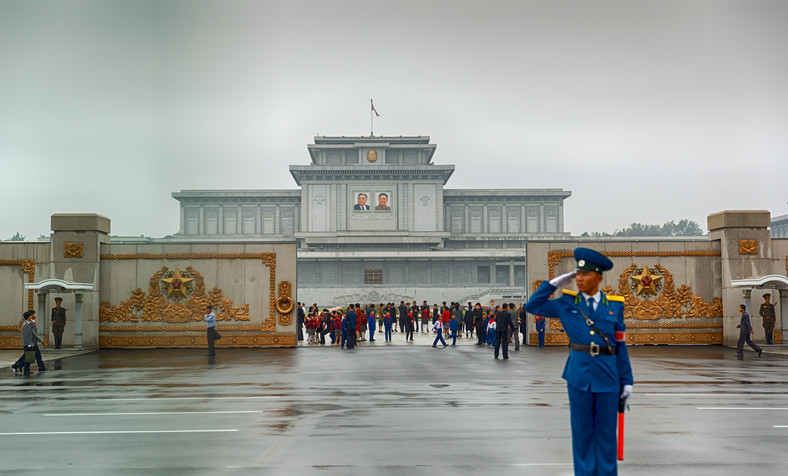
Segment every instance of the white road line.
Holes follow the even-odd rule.
[[[129,416],[152,415],[166,415],[189,414],[237,414],[262,413],[262,410],[255,410],[253,411],[183,411],[161,412],[131,412],[109,413],[69,413],[45,414],[42,416],[49,417],[88,416]]]
[[[639,395],[650,396],[669,397],[673,396],[680,397],[694,396],[709,397],[788,397],[788,394],[762,393],[757,394],[755,393],[645,393]]]
[[[128,430],[112,431],[108,430],[90,431],[73,431],[51,432],[20,432],[0,433],[0,436],[35,436],[58,435],[90,435],[113,434],[144,434],[167,433],[201,433],[224,432],[236,432],[240,430],[236,429],[215,429],[213,430]]]
[[[774,425],[774,428],[788,428],[788,425]]]
[[[697,407],[698,410],[757,410],[788,410],[788,407]]]
[[[214,397],[206,396],[204,397],[156,397],[134,398],[96,398],[95,401],[148,401],[152,400],[156,401],[171,400],[207,400],[230,399],[278,399],[282,397],[278,396],[250,396],[228,397]]]
[[[510,464],[510,466],[521,466],[525,467],[534,466],[571,466],[574,464],[572,463],[522,463],[518,464],[516,463],[514,464]]]

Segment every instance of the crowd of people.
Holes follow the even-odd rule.
[[[484,307],[478,302],[465,305],[455,302],[429,305],[425,299],[420,306],[416,300],[409,304],[402,300],[398,306],[394,303],[376,304],[370,303],[363,305],[359,303],[351,304],[344,308],[321,309],[315,304],[308,307],[303,303],[297,303],[298,326],[298,340],[304,340],[303,332],[305,328],[307,345],[330,345],[350,349],[358,342],[374,342],[381,339],[382,332],[384,342],[391,342],[394,333],[403,334],[405,341],[414,341],[414,333],[435,334],[433,347],[455,345],[458,337],[476,338],[476,345],[500,346],[502,342],[511,343],[519,350],[521,332],[525,343],[527,338],[526,314],[523,305],[516,306],[513,302],[496,305],[495,301]],[[545,322],[543,318],[537,318],[536,325],[539,347],[544,345]],[[503,320],[508,324],[504,328],[495,324]],[[504,359],[508,357],[504,345]]]

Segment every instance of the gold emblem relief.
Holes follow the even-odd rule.
[[[742,255],[753,254],[753,255],[757,254],[757,248],[758,240],[739,240],[739,254]]]
[[[620,251],[622,252],[611,251],[613,252],[601,252],[604,256],[611,257],[689,257],[712,256],[721,256],[721,252],[717,251],[664,251],[650,252],[646,251],[640,252],[637,251],[633,252]],[[572,251],[548,251],[549,280],[555,278],[555,267],[565,258],[571,258],[574,256]]]
[[[172,253],[170,254],[107,254],[99,256],[103,260],[195,260],[218,259],[222,260],[241,259],[260,259],[269,269],[269,317],[263,320],[261,328],[262,332],[276,332],[276,326],[276,253]],[[109,317],[114,308],[108,303],[100,303],[100,320],[114,320],[110,318],[102,319],[101,316]],[[131,318],[135,316],[133,303],[125,301],[118,307],[127,307],[126,312],[118,315],[130,317],[126,320],[136,320]],[[144,298],[144,294],[140,288],[132,293],[131,301]],[[248,303],[240,307],[239,311],[245,314],[248,321]],[[213,289],[209,294],[213,297],[218,298]],[[198,320],[202,319],[202,310],[199,310],[200,316]],[[216,320],[221,320],[219,313]],[[231,306],[233,301],[227,300]],[[194,293],[197,293],[196,283]],[[172,322],[186,322],[184,320]],[[217,290],[219,295],[222,290]],[[186,270],[192,270],[188,266]],[[111,314],[115,317],[119,314]]]
[[[620,275],[618,293],[614,292],[613,288],[609,286],[603,288],[603,292],[608,295],[619,295],[625,297],[625,306],[624,317],[640,320],[656,320],[664,318],[722,318],[722,299],[714,296],[711,303],[705,301],[699,296],[693,294],[691,288],[684,283],[675,290],[674,278],[667,269],[658,264],[654,265],[655,270],[664,280],[661,290],[653,299],[644,298],[640,300],[632,291],[639,289],[642,284],[642,278],[639,282],[632,274],[639,269],[638,265],[633,263]],[[653,280],[655,274],[651,274],[652,280],[651,285],[654,291],[658,291]],[[630,286],[630,279],[634,284]],[[644,275],[642,270],[640,278]]]
[[[189,266],[185,267],[189,274],[168,272],[168,268],[164,266],[151,277],[149,282],[148,295],[140,289],[133,291],[130,299],[121,302],[117,307],[102,301],[99,308],[99,321],[108,321],[112,322],[125,321],[137,322],[141,320],[154,322],[158,321],[179,323],[193,321],[202,321],[205,307],[209,305],[214,307],[217,321],[228,320],[249,320],[249,305],[234,306],[233,301],[223,296],[220,289],[214,287],[206,294],[202,275]],[[191,296],[183,302],[178,301],[189,294],[183,280],[187,280]],[[169,295],[167,299],[162,293],[162,289]],[[174,303],[169,297],[178,299]]]
[[[83,242],[64,242],[64,258],[83,258]]]
[[[373,149],[369,149],[367,152],[366,156],[367,160],[371,163],[373,163],[377,160],[378,156],[377,152]]]
[[[27,283],[35,283],[35,261],[32,259],[22,259],[20,260],[0,260],[0,266],[19,266],[23,274],[27,274],[28,278]],[[28,292],[28,309],[34,309],[34,290],[30,289]]]

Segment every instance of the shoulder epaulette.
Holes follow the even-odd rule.
[[[561,293],[566,294],[572,296],[577,296],[578,292],[570,290],[565,289],[561,291],[563,292]]]
[[[608,295],[606,296],[609,301],[622,302],[622,303],[625,302],[625,298],[623,296],[613,295]]]

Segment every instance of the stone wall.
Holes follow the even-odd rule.
[[[0,298],[5,312],[0,314],[0,347],[17,349],[20,345],[20,322],[22,313],[28,309],[39,311],[38,332],[43,338],[51,333],[48,314],[56,297],[63,297],[68,319],[64,336],[64,347],[80,344],[86,348],[113,347],[205,347],[203,311],[206,305],[213,305],[222,339],[217,345],[227,347],[295,346],[296,243],[156,244],[109,244],[109,219],[91,213],[52,216],[52,233],[49,243],[0,243]],[[40,292],[25,289],[25,283],[39,283],[51,279],[62,280],[65,286],[79,283],[93,289],[76,292],[51,285]]]

